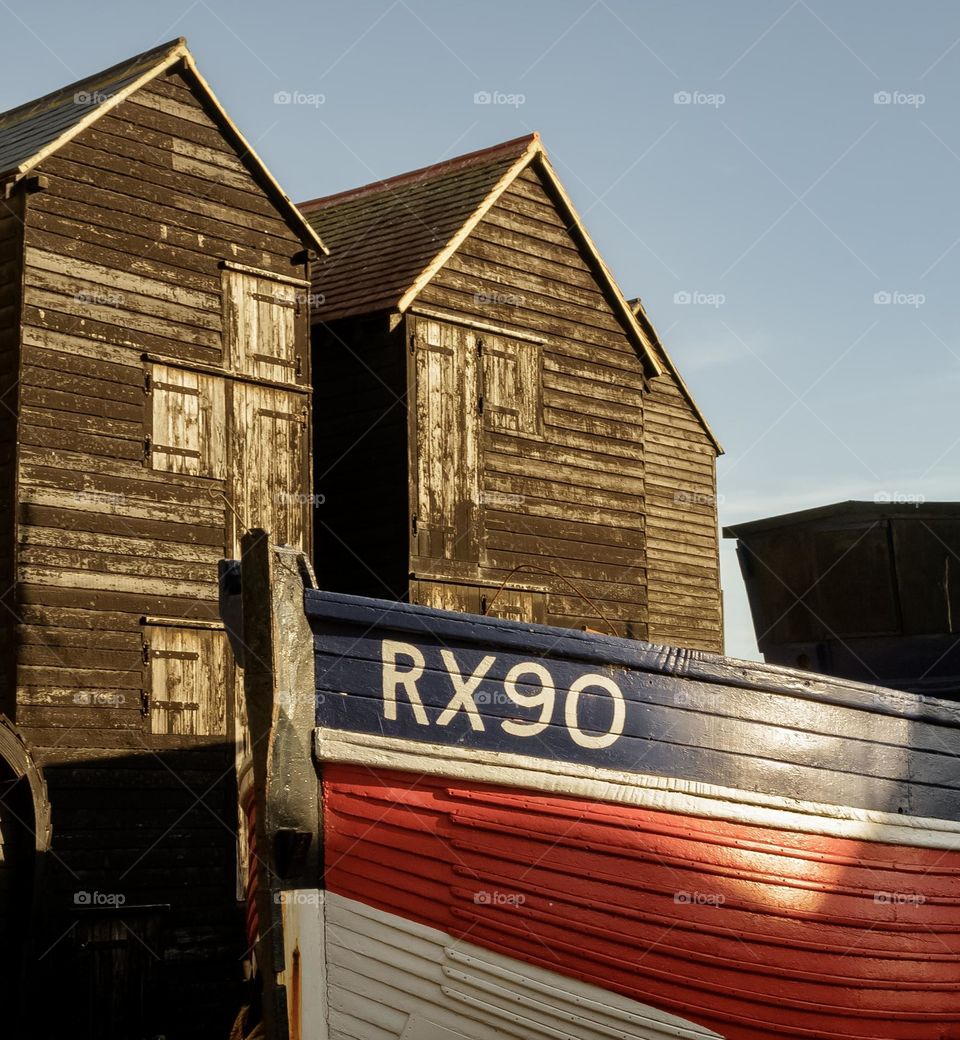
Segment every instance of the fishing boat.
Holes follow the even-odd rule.
[[[253,531],[223,610],[244,668],[251,734],[255,855],[250,864],[265,1036],[335,1040],[605,1040],[634,1038],[868,1040],[946,1040],[960,1037],[960,706],[946,701],[779,667],[594,634],[319,591],[303,558]]]

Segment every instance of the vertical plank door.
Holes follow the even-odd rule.
[[[417,556],[473,564],[479,560],[481,510],[479,474],[479,404],[476,344],[466,330],[436,321],[416,319],[414,337],[416,396],[416,512],[414,520]]]

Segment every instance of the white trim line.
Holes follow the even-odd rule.
[[[203,90],[225,124],[229,133],[233,135],[245,154],[258,168],[260,173],[288,211],[287,215],[298,224],[314,246],[323,254],[329,255],[329,250],[314,229],[280,186],[259,156],[227,114],[207,82],[200,73],[186,43],[179,43],[164,57],[148,68],[131,83],[92,108],[90,113],[55,139],[36,152],[14,170],[16,182],[20,180],[40,163],[144,86],[181,61]]]
[[[306,231],[318,251],[324,255],[329,255],[330,251],[316,231],[280,186],[258,154],[230,118],[207,82],[199,71],[191,53],[184,47],[184,62],[186,67],[206,93],[210,101],[215,107],[231,133],[235,135],[244,152],[257,166],[265,179],[288,210],[288,215],[300,224],[302,230]]]
[[[638,321],[623,292],[586,229],[570,198],[548,159],[545,151],[541,148],[539,156],[542,170],[570,216],[572,222],[583,242],[585,248],[599,268],[603,278],[607,282],[624,322],[644,348],[646,360],[654,377],[664,375],[664,370],[658,359],[647,334]]]
[[[526,166],[532,158],[543,149],[538,136],[534,135],[531,141],[470,216],[465,223],[421,272],[400,300],[396,308],[398,312],[404,313],[426,285],[443,266],[472,232],[475,227],[498,200],[506,189]]]
[[[130,84],[110,96],[102,102],[91,107],[91,111],[82,119],[68,128],[58,137],[44,146],[15,168],[15,179],[19,180],[34,168],[41,162],[124,101],[132,94],[187,56],[188,52],[185,44],[181,43],[170,50],[166,56],[150,66]]]
[[[316,760],[391,769],[515,787],[743,824],[847,839],[946,850],[960,850],[960,822],[920,817],[806,801],[676,778],[614,770],[509,753],[463,748],[318,727],[314,730]]]
[[[546,338],[524,331],[511,329],[505,326],[488,323],[473,319],[465,315],[429,307],[414,303],[408,308],[408,312],[414,316],[437,320],[503,336],[540,345],[548,343]]]
[[[220,261],[220,267],[225,270],[234,271],[277,282],[303,288],[309,288],[311,284],[310,280],[279,274],[263,269],[253,267],[225,259]]]

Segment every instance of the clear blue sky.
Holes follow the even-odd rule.
[[[94,4],[0,0],[0,109],[13,106],[177,35],[186,35],[202,71],[242,130],[295,200],[326,194],[537,129],[589,228],[626,294],[640,296],[727,451],[719,466],[722,524],[835,501],[886,493],[955,499],[960,443],[957,402],[960,385],[960,205],[960,4],[953,2],[782,0],[511,0],[357,0],[347,3],[101,0]],[[756,646],[732,546],[723,551],[728,653],[756,657]],[[323,103],[276,104],[276,92],[323,95]],[[473,103],[480,91],[524,97],[485,106]],[[700,302],[676,303],[683,292]]]

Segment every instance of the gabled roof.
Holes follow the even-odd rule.
[[[741,538],[755,534],[786,528],[813,528],[822,523],[827,524],[877,522],[890,519],[915,521],[960,520],[960,502],[897,501],[893,495],[885,494],[872,501],[850,500],[773,516],[723,527],[724,538]]]
[[[535,133],[342,193],[299,204],[306,217],[330,245],[331,255],[313,268],[314,289],[324,296],[321,318],[326,321],[380,311],[404,312],[494,205],[511,183],[531,165],[541,173],[571,235],[587,255],[598,281],[608,290],[611,303],[651,372],[658,374],[662,371],[650,342],[586,231],[548,159],[539,135]]]
[[[221,127],[278,205],[306,245],[325,253],[327,249],[311,225],[306,221],[226,114],[207,83],[200,74],[183,38],[178,38],[45,96],[0,114],[0,182],[21,180],[40,163],[140,88],[178,64],[187,78],[198,88],[218,117]]]
[[[724,450],[699,407],[669,354],[663,345],[639,298],[628,301],[638,321],[645,330],[664,368],[673,378],[678,388],[689,404],[693,413],[702,426],[705,432],[714,446],[718,456],[724,454]]]

